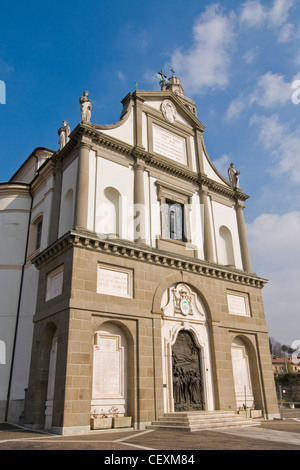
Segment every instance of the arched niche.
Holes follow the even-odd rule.
[[[121,196],[120,192],[116,189],[112,187],[106,187],[104,190],[104,219],[103,232],[110,236],[119,237],[121,236],[121,210],[120,206],[121,202]]]
[[[74,194],[73,189],[70,188],[65,194],[62,200],[60,219],[60,228],[59,230],[60,236],[62,235],[73,228],[74,210]]]
[[[218,255],[220,264],[227,265],[235,266],[234,250],[233,246],[232,235],[230,231],[227,227],[223,225],[219,229],[219,253]]]

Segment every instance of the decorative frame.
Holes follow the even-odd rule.
[[[133,298],[133,270],[131,269],[115,266],[110,265],[102,263],[98,263],[97,272],[97,293],[102,294],[115,296],[120,297],[129,298]],[[122,286],[117,287],[116,290],[110,289],[111,286],[110,283],[116,275],[120,274],[119,275]],[[106,285],[101,285],[101,270],[107,274],[106,281]],[[121,281],[122,275],[126,275],[126,283]],[[126,284],[126,293],[121,293],[124,288]]]
[[[247,317],[251,317],[251,313],[249,297],[248,293],[239,292],[230,290],[227,290],[227,298],[228,310],[230,315],[237,315]]]

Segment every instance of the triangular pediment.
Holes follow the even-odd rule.
[[[193,102],[176,95],[172,92],[168,91],[137,91],[132,95],[143,101],[143,107],[149,107],[163,114],[164,118],[168,121],[164,115],[163,110],[163,105],[170,102],[176,110],[176,118],[174,122],[184,124],[193,128],[198,128],[203,132],[205,128],[203,124],[199,121],[195,114],[195,106]]]

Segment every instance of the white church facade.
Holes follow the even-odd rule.
[[[243,211],[248,196],[240,189],[238,172],[231,165],[229,182],[221,176],[210,160],[203,139],[204,127],[198,119],[195,103],[184,95],[180,80],[173,75],[158,91],[136,91],[124,97],[121,117],[117,124],[102,126],[91,123],[92,106],[86,91],[80,99],[81,121],[71,133],[65,120],[59,132],[60,149],[56,151],[44,148],[36,148],[8,183],[0,183],[0,293],[0,419],[61,433],[84,432],[90,429],[92,417],[116,414],[130,417],[133,428],[143,429],[165,413],[184,411],[238,411],[246,407],[258,410],[268,419],[279,416],[261,291],[267,281],[252,271]]]

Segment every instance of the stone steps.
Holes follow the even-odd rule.
[[[184,431],[193,432],[203,430],[208,430],[229,427],[254,426],[260,425],[260,422],[251,418],[246,418],[230,411],[213,411],[209,412],[203,411],[197,412],[181,412],[167,413],[149,426],[147,427],[150,429],[160,428],[165,429],[179,429]]]

